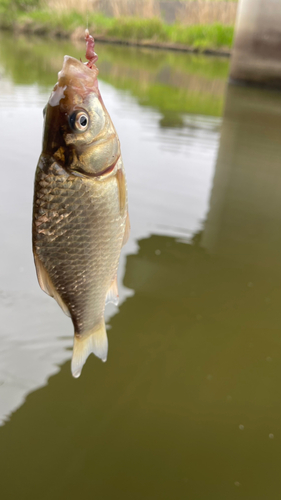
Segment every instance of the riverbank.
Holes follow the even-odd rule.
[[[152,47],[183,51],[208,53],[226,56],[230,54],[233,41],[234,27],[217,23],[209,25],[194,25],[188,26],[177,23],[170,25],[166,24],[163,20],[155,18],[149,19],[144,19],[129,17],[110,18],[100,13],[94,14],[90,13],[88,17],[89,29],[96,39],[105,42]],[[87,22],[87,15],[75,11],[65,12],[52,12],[48,9],[42,10],[37,9],[27,12],[17,11],[0,14],[0,28],[12,30],[16,33],[34,34],[44,36],[77,39],[82,39]]]

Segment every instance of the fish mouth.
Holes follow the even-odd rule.
[[[90,68],[85,64],[70,56],[65,55],[62,68],[58,75],[58,81],[54,88],[48,103],[52,106],[57,106],[59,103],[67,112],[75,104],[81,104],[88,95],[92,92],[94,92],[100,95],[98,87],[98,82],[97,78],[99,70],[94,64]]]
[[[85,64],[70,56],[65,55],[64,58],[62,69],[58,74],[58,81],[60,86],[71,85],[82,97],[88,95],[89,92],[98,89],[98,85],[97,78],[99,72],[98,68],[94,64],[90,69],[85,62]]]

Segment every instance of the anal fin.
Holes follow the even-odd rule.
[[[70,317],[70,314],[68,308],[64,302],[55,288],[48,273],[41,262],[36,254],[34,252],[34,258],[37,275],[38,281],[41,288],[44,292],[55,299],[65,314]]]
[[[74,338],[73,353],[71,367],[72,374],[74,378],[78,378],[80,375],[85,362],[90,354],[93,353],[98,357],[104,362],[107,360],[108,345],[108,341],[105,326],[104,319],[101,324],[96,327],[88,332],[84,334],[80,335],[75,334]]]
[[[113,281],[107,293],[106,298],[106,304],[111,303],[112,303],[117,306],[119,299],[118,287],[117,282],[117,276],[116,276]]]

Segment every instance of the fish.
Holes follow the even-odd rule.
[[[73,377],[79,377],[86,359],[92,352],[103,361],[107,361],[108,343],[104,317],[105,305],[109,302],[118,304],[117,272],[121,250],[129,238],[130,228],[126,177],[122,159],[119,138],[101,96],[97,79],[98,69],[95,64],[98,57],[94,51],[95,41],[86,29],[86,63],[65,55],[62,68],[44,111],[44,126],[42,150],[36,169],[34,188],[32,234],[33,255],[39,284],[43,291],[55,299],[63,311],[71,318],[74,328],[74,338],[71,368]]]

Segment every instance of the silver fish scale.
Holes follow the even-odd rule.
[[[125,225],[125,214],[120,215],[119,192],[116,176],[100,181],[68,174],[56,165],[52,165],[47,175],[38,167],[35,182],[34,217],[33,239],[35,252],[47,272],[56,290],[69,310],[73,321],[76,333],[82,334],[99,325],[103,318],[106,294],[117,272],[119,257],[124,235]]]

